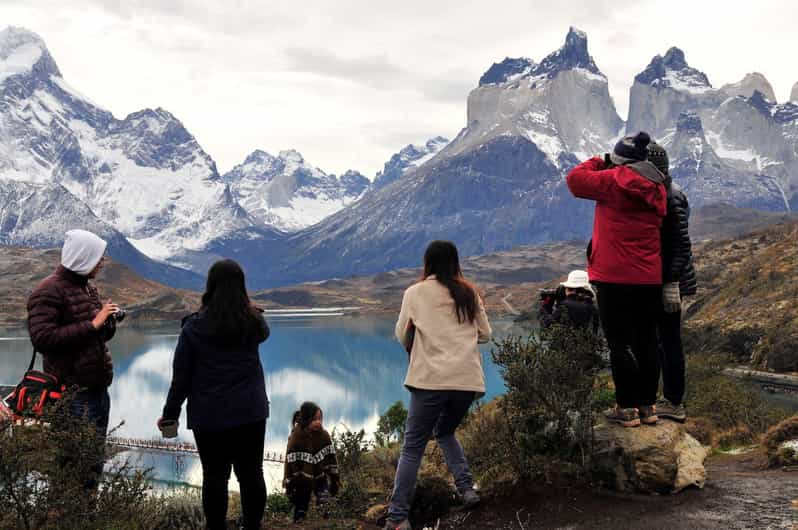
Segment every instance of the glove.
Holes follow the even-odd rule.
[[[679,287],[679,282],[664,283],[663,290],[663,304],[665,312],[671,314],[680,311],[681,307],[681,301]]]

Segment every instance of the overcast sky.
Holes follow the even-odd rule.
[[[42,35],[69,84],[119,117],[146,107],[163,107],[176,115],[225,172],[257,147],[273,153],[293,147],[322,170],[339,173],[352,167],[372,178],[389,156],[407,143],[419,143],[437,134],[453,138],[465,124],[467,95],[490,64],[507,56],[526,56],[538,60],[562,45],[570,24],[587,32],[590,51],[600,69],[610,78],[610,90],[621,116],[625,118],[632,79],[657,54],[676,44],[685,51],[689,64],[706,72],[714,86],[740,80],[747,72],[760,71],[770,80],[780,101],[786,100],[798,76],[798,3],[793,0],[763,0],[748,2],[681,0],[579,0],[404,1],[346,0],[258,1],[227,0],[0,0],[0,25],[21,25]]]

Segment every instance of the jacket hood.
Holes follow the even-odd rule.
[[[627,195],[641,203],[648,206],[662,217],[666,216],[667,208],[667,193],[665,185],[666,177],[649,162],[645,161],[617,167],[616,183]]]
[[[97,266],[104,254],[107,244],[104,240],[92,233],[84,230],[71,230],[66,233],[61,255],[61,265],[70,271],[85,277]]]

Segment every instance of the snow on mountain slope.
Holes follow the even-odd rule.
[[[242,163],[223,176],[223,181],[229,185],[236,200],[262,225],[267,225],[286,231],[294,231],[313,225],[358,199],[370,184],[369,180],[356,171],[347,171],[339,178],[308,164],[296,150],[281,151],[276,157],[257,149]]]
[[[25,29],[8,28],[0,32],[0,156],[0,176],[29,182],[59,183],[84,202],[99,216],[144,248],[160,248],[160,258],[166,258],[183,248],[198,249],[226,232],[250,225],[253,221],[236,202],[218,174],[214,163],[177,119],[163,109],[139,111],[119,120],[83,97],[66,83],[41,38]]]
[[[698,207],[714,203],[732,204],[736,206],[769,210],[789,210],[789,203],[778,179],[768,175],[766,171],[760,168],[746,168],[732,165],[721,158],[706,137],[701,119],[696,113],[686,112],[679,116],[675,133],[671,142],[666,144],[672,163],[671,175],[682,187],[690,200],[691,206]]]
[[[121,233],[100,219],[82,202],[61,185],[50,183],[40,184],[0,178],[0,246],[23,246],[39,248],[61,247],[65,231],[78,228],[89,230],[99,235],[108,242],[107,253],[112,257],[129,265],[146,278],[155,279],[177,287],[197,289],[202,286],[202,278],[191,272],[153,261],[133,247]]]
[[[374,180],[372,189],[378,189],[386,186],[398,180],[407,172],[424,164],[430,160],[442,150],[450,141],[440,135],[429,140],[423,145],[408,144],[386,162],[383,169],[378,172]]]

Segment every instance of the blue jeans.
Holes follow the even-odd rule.
[[[109,421],[110,407],[110,397],[106,388],[99,389],[83,389],[71,391],[66,395],[69,400],[69,411],[71,415],[89,422],[95,426],[97,435],[96,446],[91,449],[96,452],[95,461],[84,480],[85,490],[92,491],[96,490],[105,462],[105,441]],[[63,458],[63,464],[67,466],[72,465],[71,457],[66,454]]]
[[[463,450],[454,433],[464,417],[475,397],[475,392],[444,390],[430,390],[412,389],[410,403],[403,444],[396,474],[395,483],[388,514],[388,520],[400,522],[408,518],[419,467],[428,441],[433,434],[443,452],[448,469],[454,475],[456,488],[461,493],[473,488],[473,480]]]
[[[76,417],[82,418],[94,424],[96,428],[98,436],[106,437],[109,420],[110,408],[110,397],[106,388],[100,389],[81,389],[68,394],[70,414]]]

